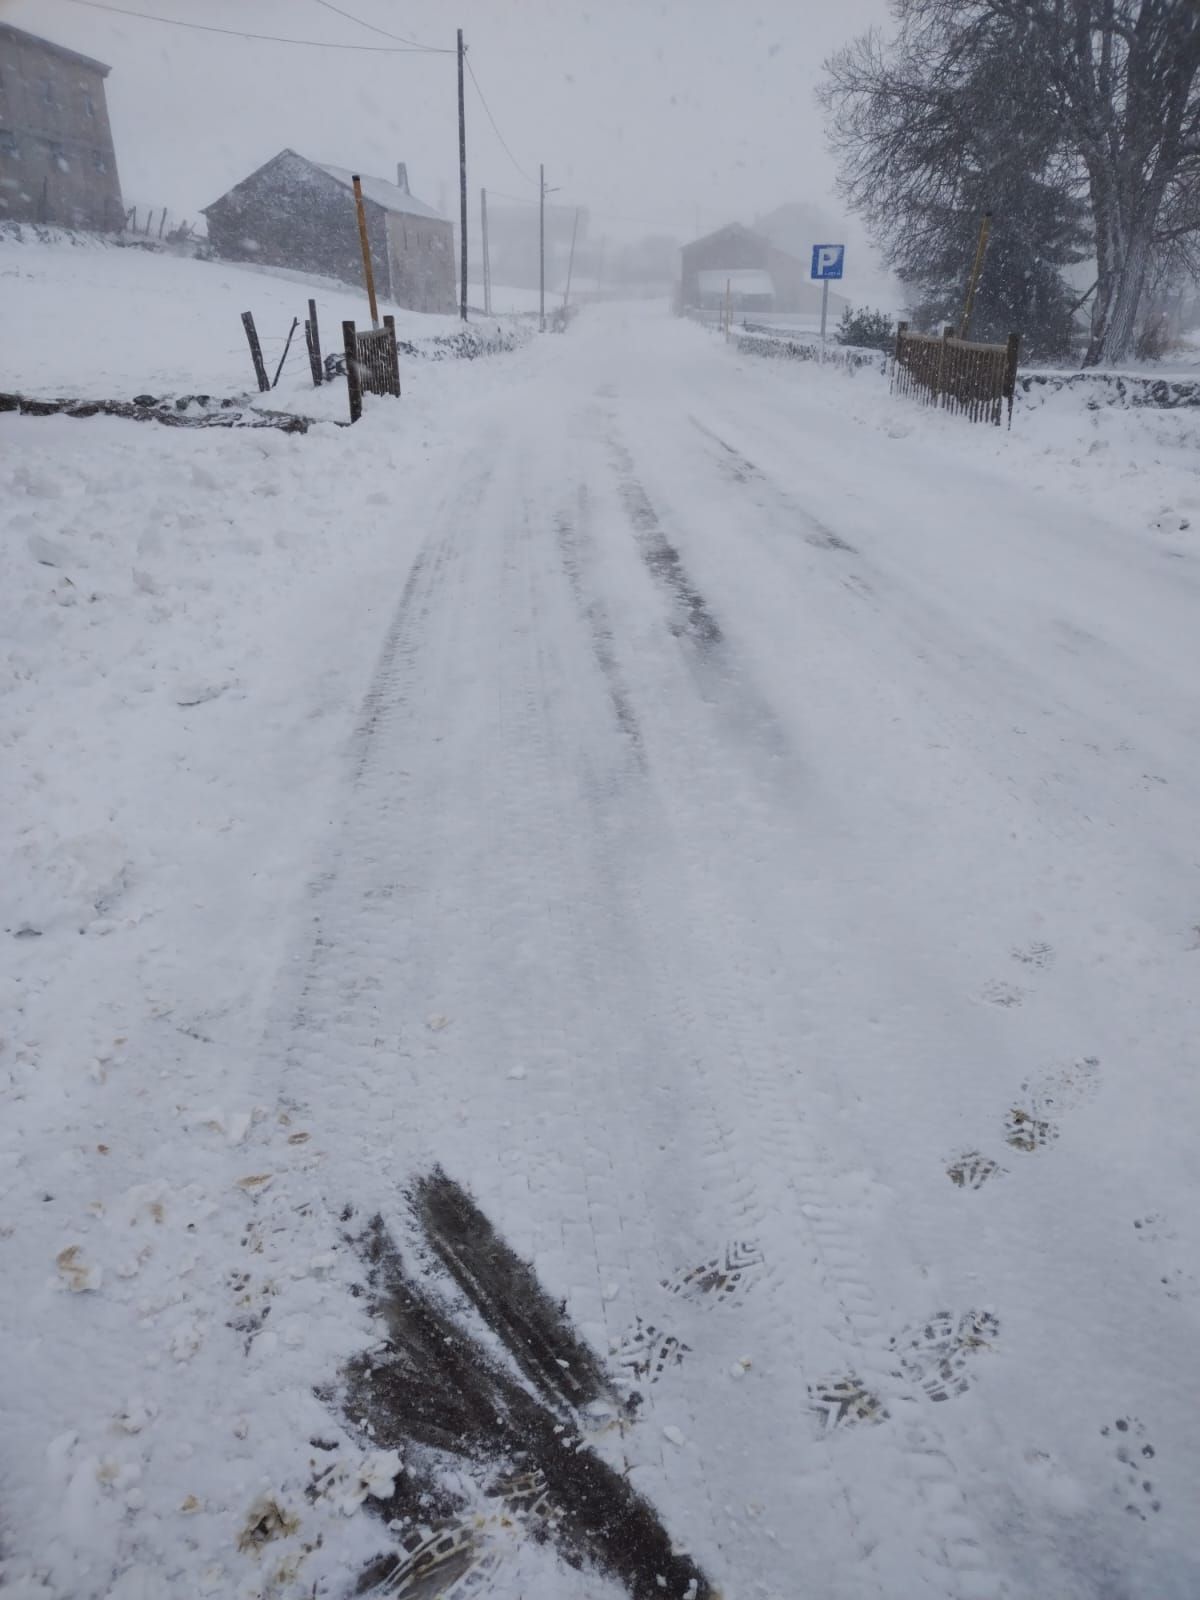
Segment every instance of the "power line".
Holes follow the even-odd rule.
[[[516,196],[494,189],[489,189],[489,195],[519,205],[531,207],[537,207],[540,202],[530,197]]]
[[[536,180],[532,179],[525,171],[515,157],[501,133],[484,95],[473,69],[468,52],[466,59],[467,68],[484,109],[498,140],[514,166],[523,179],[536,187]]]
[[[426,46],[381,46],[332,43],[325,41],[259,34],[140,12],[108,3],[104,0],[69,0],[87,8],[183,28],[251,40],[332,50],[390,54],[411,53],[454,54],[451,49]]]
[[[353,22],[367,30],[394,41],[421,49],[430,48],[421,45],[420,42],[404,36],[396,35],[344,10],[333,4],[331,0],[313,0],[314,3],[331,12]]]
[[[587,211],[589,217],[634,223],[646,227],[664,227],[670,222],[678,223],[685,220],[685,212],[665,212],[653,217],[615,213],[588,205],[581,208]],[[516,204],[534,207],[539,203],[531,198],[513,195],[494,189],[489,189],[489,196]],[[558,209],[570,209],[564,202]],[[687,221],[693,220],[689,214]]]

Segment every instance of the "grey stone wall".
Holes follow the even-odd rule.
[[[31,221],[96,230],[120,228],[124,213],[104,87],[104,74],[97,66],[29,36],[0,25],[0,220]]]

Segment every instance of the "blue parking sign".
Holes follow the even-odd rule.
[[[842,279],[845,246],[841,244],[823,244],[812,246],[811,279],[816,280],[838,280]]]

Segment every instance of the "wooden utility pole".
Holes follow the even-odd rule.
[[[563,307],[564,312],[567,310],[573,272],[573,266],[580,212],[578,206],[575,211],[568,267],[566,287],[564,294]]]
[[[484,295],[484,308],[487,315],[491,315],[491,293],[490,262],[488,238],[487,193],[486,188],[481,188],[481,243]]]
[[[357,215],[361,250],[373,329],[378,330],[379,322],[374,278],[367,223],[360,176],[354,173],[352,179]]]
[[[540,187],[539,202],[539,245],[540,267],[540,331],[544,332],[546,327],[545,316],[545,199],[546,189],[543,163],[539,168]]]
[[[958,336],[964,341],[968,339],[973,306],[989,235],[992,213],[989,211],[984,214],[981,225],[978,243],[970,278]]]
[[[468,195],[467,188],[464,76],[464,50],[463,31],[459,27],[457,34],[458,123],[459,129],[460,183],[460,314],[463,321],[467,320],[468,241],[467,222]]]

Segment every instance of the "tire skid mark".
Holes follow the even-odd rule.
[[[634,459],[628,448],[610,432],[606,441],[616,474],[619,495],[644,565],[665,591],[671,607],[667,626],[672,635],[688,646],[689,665],[702,699],[718,714],[725,739],[733,742],[749,764],[793,802],[796,785],[805,779],[804,768],[796,753],[792,732],[784,725],[767,697],[760,691],[733,644],[690,579],[677,547],[667,538],[661,520],[636,473]]]
[[[667,966],[659,981],[675,1003],[671,1022],[676,1044],[705,1090],[696,1099],[712,1119],[704,1160],[724,1169],[718,1187],[730,1197],[730,1226],[748,1237],[765,1235],[774,1218],[750,1174],[762,1169],[785,1178],[818,1261],[819,1280],[842,1319],[848,1362],[881,1395],[895,1389],[887,1324],[878,1307],[860,1242],[867,1225],[856,1227],[853,1206],[834,1195],[838,1180],[782,1087],[788,1082],[784,1064],[761,1050],[749,1050],[733,1020],[743,1014],[747,1002],[736,973],[719,957],[704,977],[706,1003],[700,1016],[686,987]],[[897,1450],[905,1463],[899,1472],[921,1512],[920,1531],[912,1540],[915,1558],[933,1568],[932,1584],[968,1584],[974,1600],[1000,1596],[1005,1586],[986,1555],[958,1479],[958,1472],[931,1422],[898,1418],[895,1425],[879,1429],[882,1448]],[[729,671],[730,642],[724,637],[719,648],[696,652],[697,681],[704,699],[711,701],[715,679],[723,710],[755,733],[755,745],[786,740],[770,708],[757,705],[753,689]],[[853,1484],[842,1477],[828,1455],[829,1496],[841,1501],[854,1528],[870,1527],[872,1518]],[[636,515],[654,515],[649,499],[634,478],[632,455],[610,438],[610,449],[623,483],[636,485],[624,501],[637,530]],[[873,1592],[873,1577],[846,1564],[834,1578],[844,1594]],[[653,919],[639,909],[640,884],[625,883],[635,926],[649,926]],[[725,1089],[731,1073],[738,1086],[739,1114],[732,1118]],[[774,771],[765,780],[774,789],[779,777]],[[644,954],[652,969],[656,954],[648,948]],[[769,1299],[767,1317],[779,1314]],[[830,1107],[831,1121],[838,1122],[838,1109]]]
[[[594,754],[578,744],[575,716],[555,692],[563,676],[555,642],[576,632],[547,625],[548,612],[565,607],[564,621],[572,621],[570,583],[563,580],[561,550],[547,532],[545,490],[506,523],[504,571],[511,613],[529,619],[519,680],[525,688],[510,695],[500,759],[509,773],[504,789],[519,800],[518,811],[493,818],[498,829],[528,831],[530,841],[519,890],[544,919],[549,909],[554,924],[546,929],[551,944],[574,952],[574,961],[593,1010],[610,1004],[613,971],[640,987],[640,971],[628,961],[628,939],[616,915],[603,918],[597,932],[581,914],[579,899],[555,894],[554,886],[582,870],[601,892],[590,916],[606,906],[619,910],[605,841],[612,832],[614,797],[629,788],[600,779],[576,783],[572,770],[578,761],[587,769]],[[541,1125],[583,1128],[572,1167],[560,1171],[554,1192],[565,1208],[573,1244],[569,1259],[561,1256],[576,1305],[593,1300],[591,1324],[603,1326],[609,1347],[620,1343],[621,1330],[611,1320],[623,1313],[606,1291],[610,1281],[645,1285],[649,1257],[661,1276],[661,1238],[653,1222],[658,1207],[647,1181],[615,1157],[610,1140],[602,1135],[608,1106],[621,1103],[623,1084],[632,1104],[644,1090],[645,1068],[635,1052],[621,1048],[619,1028],[607,1075],[595,1080],[589,1061],[579,1060],[577,1070],[546,1074],[540,1091]],[[569,860],[568,841],[580,832],[574,808],[582,798],[594,820],[583,862]],[[709,1502],[706,1515],[685,1499],[689,1526],[709,1527],[718,1509]],[[597,1137],[588,1134],[588,1084],[607,1110],[596,1109]],[[655,1461],[651,1436],[643,1433],[633,1453],[648,1466]],[[574,1059],[575,1035],[570,1023],[560,1038],[564,1059]],[[537,881],[551,859],[567,850],[544,886]],[[531,820],[529,807],[539,794],[546,798],[546,810]],[[589,572],[580,570],[580,591],[587,605]],[[663,1471],[671,1471],[661,1445],[657,1449]],[[624,776],[645,776],[643,762]],[[639,1375],[625,1366],[626,1378]]]
[[[601,672],[618,726],[628,740],[637,765],[645,770],[646,758],[642,730],[613,647],[613,630],[607,607],[598,595],[588,596],[584,579],[592,565],[594,546],[590,523],[590,502],[586,486],[579,484],[575,516],[562,510],[555,518],[554,527],[563,568],[578,612],[588,629],[594,658]]]
[[[691,985],[681,984],[662,955],[672,936],[660,928],[625,839],[627,805],[649,810],[647,825],[671,831],[667,818],[659,818],[658,791],[644,765],[640,784],[614,812],[611,791],[594,785],[584,792],[593,817],[590,833],[599,846],[597,869],[626,931],[626,956],[639,974],[649,974],[655,1004],[648,1018],[648,1046],[665,1060],[674,1060],[691,1086],[688,1098],[689,1129],[673,1125],[670,1136],[687,1139],[688,1158],[703,1175],[704,1219],[694,1239],[696,1255],[672,1271],[655,1273],[656,1294],[641,1305],[633,1325],[610,1335],[610,1350],[620,1369],[647,1386],[646,1407],[653,1411],[655,1387],[681,1365],[696,1366],[701,1351],[737,1338],[737,1350],[745,1349],[745,1337],[731,1324],[743,1286],[760,1273],[769,1280],[778,1273],[754,1243],[770,1220],[770,1210],[753,1175],[764,1163],[756,1128],[748,1132],[730,1110],[727,1063],[737,1061],[743,1044],[735,1035],[715,1041],[707,1012],[701,1017],[690,1000]],[[745,1538],[751,1554],[758,1544],[758,1529],[703,1480],[695,1489],[707,1499],[707,1516],[713,1526],[731,1525],[718,1541],[731,1555]],[[776,1344],[787,1345],[791,1331],[787,1308],[778,1298],[760,1293],[752,1334],[759,1341],[771,1323]],[[878,1600],[875,1586],[863,1587],[862,1574],[850,1564],[841,1564],[824,1593],[832,1600]],[[827,1453],[813,1458],[809,1475],[822,1479],[830,1501],[850,1498]],[[734,1240],[713,1255],[714,1238],[703,1231],[715,1225]],[[715,650],[695,650],[692,663],[698,668],[723,652],[724,644]],[[779,1162],[787,1160],[789,1134],[774,1127]],[[862,1521],[847,1509],[847,1526]],[[678,1416],[676,1399],[667,1414]],[[632,1232],[628,1214],[622,1232]]]
[[[723,642],[723,633],[704,598],[692,583],[677,549],[666,536],[657,514],[635,472],[632,456],[618,440],[610,438],[610,450],[618,470],[621,499],[637,536],[640,553],[647,568],[666,591],[674,613],[670,626],[675,636],[685,638],[702,651],[709,651]]]
[[[438,1168],[416,1181],[411,1199],[415,1221],[434,1260],[452,1279],[528,1382],[523,1384],[469,1332],[428,1284],[409,1270],[383,1220],[378,1215],[352,1244],[367,1266],[373,1310],[384,1330],[382,1340],[349,1364],[342,1403],[347,1419],[363,1428],[372,1446],[402,1453],[397,1489],[372,1506],[387,1523],[412,1524],[428,1517],[421,1500],[435,1472],[422,1468],[421,1457],[429,1451],[464,1463],[487,1480],[486,1493],[536,1516],[538,1536],[552,1544],[569,1566],[593,1565],[616,1579],[633,1600],[715,1600],[715,1593],[689,1554],[677,1548],[648,1501],[586,1444],[583,1413],[588,1406],[614,1411],[620,1402],[601,1365],[539,1285],[531,1269],[505,1244],[467,1192]],[[416,1550],[375,1557],[360,1578],[358,1593],[402,1593],[429,1540]],[[454,1536],[463,1523],[451,1517],[432,1536],[446,1540],[454,1581],[467,1577],[475,1552]]]
[[[791,518],[798,518],[804,526],[806,542],[815,547],[850,554],[860,554],[857,548],[797,503],[793,497],[773,482],[764,471],[693,415],[687,418],[699,433],[717,445],[723,453],[722,465],[729,476],[739,483],[753,483],[764,489]]]

